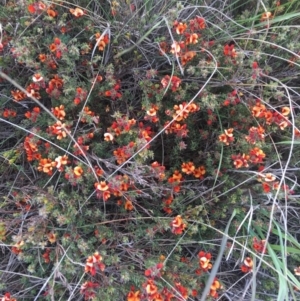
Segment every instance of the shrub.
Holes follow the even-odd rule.
[[[297,241],[298,209],[298,148],[299,128],[297,76],[299,72],[298,14],[296,1],[262,3],[256,7],[251,0],[242,5],[238,1],[226,7],[216,1],[208,5],[201,1],[192,1],[188,4],[171,1],[98,2],[81,0],[76,3],[43,1],[7,2],[0,13],[1,119],[4,128],[1,148],[2,198],[0,232],[4,255],[2,261],[3,300],[35,300],[42,295],[45,299],[78,300],[202,300],[226,297],[233,300],[254,298],[266,300],[296,298],[300,285],[297,279],[300,247]],[[274,279],[278,281],[278,293],[274,289]]]

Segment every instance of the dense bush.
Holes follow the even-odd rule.
[[[297,1],[232,2],[214,1],[81,1],[74,3],[59,1],[5,1],[0,12],[1,142],[1,195],[0,238],[2,247],[0,285],[1,300],[120,300],[136,301],[151,300],[298,300],[300,286],[298,229],[299,225],[299,95],[299,17]]]

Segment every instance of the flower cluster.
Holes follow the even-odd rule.
[[[262,126],[254,127],[254,126],[249,129],[249,135],[246,136],[245,139],[248,143],[253,144],[257,143],[257,141],[264,141],[265,137],[265,130]]]
[[[173,119],[179,122],[180,121],[182,121],[188,117],[189,113],[193,113],[199,111],[200,107],[196,104],[195,103],[187,104],[186,102],[182,102],[184,103],[178,105],[174,105],[174,110]]]
[[[220,282],[217,278],[215,278],[210,288],[210,290],[209,295],[214,298],[218,298],[218,290],[219,290],[223,288]]]
[[[240,100],[238,96],[238,92],[237,90],[233,90],[233,91],[229,93],[226,99],[224,100],[223,105],[223,106],[236,105],[240,103]]]
[[[206,174],[206,170],[204,166],[200,166],[196,168],[193,162],[189,161],[191,162],[182,163],[181,167],[182,167],[181,171],[186,174],[188,175],[192,175],[197,178],[202,179],[203,179],[205,174]]]
[[[5,118],[13,118],[17,116],[17,112],[16,111],[11,109],[5,108],[2,113],[2,116]]]
[[[172,233],[176,234],[177,235],[181,235],[187,226],[184,222],[181,216],[179,215],[172,220],[171,224],[171,229]]]
[[[78,87],[77,86],[76,91],[75,97],[73,101],[75,105],[77,105],[81,103],[83,101],[84,101],[87,95],[87,91],[84,89],[80,87]]]
[[[173,24],[173,28],[177,35],[182,38],[179,42],[174,40],[170,48],[170,53],[174,54],[175,56],[180,58],[181,65],[184,66],[189,62],[193,60],[193,58],[197,55],[196,51],[190,49],[190,47],[199,43],[201,36],[201,31],[206,28],[206,24],[204,18],[198,16],[190,20],[189,24],[181,22],[175,21]],[[160,45],[161,51],[160,49],[161,54],[165,54],[168,50],[168,45],[163,42]]]
[[[151,104],[149,109],[146,112],[146,116],[144,118],[145,120],[155,123],[157,123],[159,120],[157,116],[157,113],[159,109],[157,105],[155,104]]]
[[[128,119],[127,115],[122,118],[117,118],[107,130],[107,132],[112,134],[114,136],[118,136],[122,134],[128,133],[131,129],[136,123],[136,120],[134,119]]]
[[[97,198],[101,198],[102,197],[104,201],[106,201],[110,198],[111,194],[111,192],[108,185],[105,181],[101,181],[96,183],[95,182],[94,186],[96,190],[97,194]]]
[[[96,46],[97,46],[99,51],[104,51],[104,50],[106,46],[109,42],[109,38],[108,34],[100,34],[98,31],[95,35],[96,42]]]
[[[90,273],[93,277],[94,275],[95,277],[97,268],[99,268],[101,272],[105,270],[105,266],[102,261],[103,258],[102,257],[98,252],[95,252],[93,255],[88,257],[86,261],[85,268],[85,273]]]
[[[55,135],[57,140],[62,140],[62,139],[67,137],[67,133],[70,132],[67,128],[67,126],[66,124],[61,122],[62,121],[58,121],[52,125],[51,124],[48,128],[48,133],[51,135]]]
[[[27,160],[30,161],[39,160],[41,157],[38,146],[41,145],[42,142],[38,139],[32,134],[31,134],[25,138],[24,143],[24,148],[27,156]]]
[[[187,137],[189,131],[186,124],[181,124],[178,122],[174,122],[170,124],[171,123],[167,121],[164,126],[166,127],[165,133],[168,134],[170,134],[175,133],[177,137],[178,137],[182,138]]]
[[[49,49],[51,53],[55,53],[55,59],[61,59],[62,55],[62,52],[66,52],[67,50],[66,45],[62,43],[60,39],[56,37],[55,37],[52,44],[50,44]]]
[[[175,76],[169,77],[171,76],[167,75],[166,76],[165,75],[161,81],[162,86],[165,90],[170,84],[171,89],[173,92],[177,91],[180,86],[181,82],[181,79],[179,77]]]
[[[236,155],[232,155],[231,157],[233,161],[233,163],[236,169],[238,169],[244,167],[249,167],[248,160],[249,162],[250,157],[249,155],[243,154],[240,154]]]
[[[31,110],[33,111],[28,111],[24,114],[26,118],[30,119],[32,122],[36,122],[37,119],[40,114],[40,109],[39,107],[35,107]]]
[[[224,50],[223,51],[224,55],[230,57],[234,59],[235,58],[236,58],[238,54],[237,53],[235,47],[235,43],[229,43],[224,46]]]
[[[177,170],[175,170],[172,176],[168,178],[168,183],[172,184],[173,188],[173,191],[178,193],[180,190],[180,182],[184,181],[183,180],[183,177],[181,173]]]
[[[56,74],[53,78],[49,81],[48,86],[45,91],[52,97],[55,98],[59,98],[59,97],[61,94],[61,90],[63,87],[63,79],[61,78]]]
[[[280,182],[278,181],[276,181],[276,177],[274,174],[270,173],[259,173],[257,180],[262,183],[262,187],[264,192],[266,193],[270,193],[272,191],[282,190],[284,192],[288,194],[293,194],[293,191],[289,189],[289,187],[288,185],[284,185],[280,186]]]
[[[287,117],[290,113],[290,108],[285,106],[281,108],[281,113],[277,112],[279,111],[268,110],[264,104],[263,104],[260,99],[256,100],[256,104],[250,108],[253,116],[259,119],[262,119],[266,125],[270,125],[275,124],[282,130],[283,130],[288,126],[290,125],[290,122]]]

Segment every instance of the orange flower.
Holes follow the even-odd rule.
[[[219,279],[215,278],[210,288],[210,293],[208,294],[214,298],[217,298],[218,296],[217,290],[222,288],[222,286],[218,280]]]
[[[57,48],[56,44],[52,43],[53,44],[50,44],[49,48],[51,52],[55,52],[57,49]]]
[[[227,136],[231,138],[232,136],[233,138],[233,130],[235,129],[231,128],[228,128],[230,129],[224,130],[224,131],[226,135]]]
[[[264,192],[267,193],[269,193],[271,190],[271,185],[267,183],[263,182],[265,183],[262,183],[262,187]]]
[[[104,140],[107,141],[113,141],[114,139],[113,135],[109,133],[105,133],[104,136]]]
[[[199,166],[199,167],[195,169],[193,173],[194,177],[198,178],[203,179],[203,177],[206,173],[206,170],[204,166]]]
[[[168,180],[169,183],[178,182],[182,181],[182,174],[177,170],[175,171],[174,171],[173,175]]]
[[[180,215],[179,215],[174,218],[174,219],[171,223],[171,229],[172,233],[176,234],[177,235],[183,234],[182,233],[187,226],[183,221]]]
[[[17,113],[16,111],[9,109],[5,108],[2,114],[3,117],[6,118],[12,117],[16,117]]]
[[[147,115],[152,116],[156,116],[158,108],[158,106],[154,104],[152,104],[150,109],[146,111]]]
[[[130,211],[134,209],[134,207],[132,203],[133,202],[127,199],[124,205],[125,210],[126,210]]]
[[[263,127],[259,126],[260,127],[251,127],[249,130],[249,135],[245,137],[245,138],[248,143],[254,144],[258,141],[263,141],[265,137],[265,131]]]
[[[182,298],[180,298],[181,301],[183,297],[183,300],[187,300],[188,298],[188,292],[187,288],[183,286],[180,282],[176,282],[175,285],[177,291],[178,291]]]
[[[183,22],[178,23],[177,21],[173,22],[175,23],[174,26],[177,34],[183,34],[183,33],[186,29],[187,28],[187,24],[185,23],[181,23]]]
[[[177,121],[180,121],[187,118],[189,113],[189,111],[185,103],[178,105],[174,105],[174,108],[173,106],[175,113],[172,117]]]
[[[105,181],[101,181],[100,183],[98,182],[94,184],[95,189],[99,191],[106,191],[110,188],[109,187]]]
[[[171,48],[170,52],[173,54],[178,55],[180,53],[181,49],[180,44],[178,42],[174,41],[171,46]]]
[[[234,161],[233,163],[235,166],[235,168],[240,169],[238,168],[245,167],[249,167],[248,162],[248,161],[250,158],[250,156],[245,154],[242,155],[240,154],[236,155],[233,155],[231,156]]]
[[[49,158],[41,158],[39,161],[38,170],[48,174],[48,175],[52,175],[52,170],[54,166],[55,168],[56,163],[57,162],[53,161]]]
[[[39,56],[38,57],[41,62],[45,62],[47,57],[46,56],[45,54],[39,54]]]
[[[84,15],[84,11],[81,9],[77,7],[74,9],[70,8],[72,9],[69,10],[71,14],[75,16],[77,18],[78,18]]]
[[[43,81],[43,76],[42,78],[41,74],[37,73],[35,74],[34,74],[32,78],[33,80],[33,82],[39,82]]]
[[[199,35],[195,33],[194,33],[190,35],[186,41],[186,44],[194,44],[198,43],[198,41]]]
[[[50,9],[47,9],[47,12],[48,16],[53,18],[57,16],[59,14],[57,12],[52,9],[48,8]]]
[[[181,64],[184,66],[196,56],[196,52],[194,51],[189,51],[187,52],[180,57],[181,61]]]
[[[104,35],[103,38],[99,32],[98,31],[95,35],[95,36],[97,40],[97,45],[99,50],[102,51],[103,51],[105,47],[109,42],[109,37],[108,35]]]
[[[76,166],[73,170],[75,178],[77,178],[81,177],[83,173],[83,169],[79,166]]]
[[[219,136],[219,141],[225,144],[225,145],[229,145],[228,138],[226,135],[227,134],[222,134],[220,135]]]
[[[254,267],[253,266],[253,260],[249,257],[247,257],[246,259],[245,257],[244,264],[245,265],[250,268]]]
[[[281,121],[279,124],[278,123],[280,129],[283,130],[289,125],[289,122],[286,120]]]
[[[263,163],[263,159],[267,156],[266,155],[262,150],[257,147],[256,147],[252,149],[251,149],[249,154],[250,156],[249,161],[252,163],[258,164],[259,163]]]
[[[150,279],[148,279],[145,285],[145,289],[147,294],[151,296],[152,296],[157,293],[158,289],[154,282],[154,280]]]
[[[66,155],[62,156],[58,156],[56,159],[55,157],[56,167],[59,171],[61,171],[63,170],[63,166],[67,164],[68,162],[68,156]]]
[[[253,116],[256,117],[264,117],[264,113],[267,112],[265,105],[263,104],[258,100],[257,102],[256,100],[256,105],[252,107],[252,110],[251,111]]]
[[[67,135],[66,130],[65,132],[66,125],[60,121],[57,121],[54,125],[47,127],[49,128],[49,132],[55,135],[57,135],[57,139],[60,140],[66,137]]]
[[[264,181],[267,182],[272,182],[276,180],[276,176],[274,174],[270,173],[266,173],[264,176]]]
[[[59,107],[55,107],[54,109],[52,108],[51,110],[53,113],[58,119],[63,120],[65,118],[66,114],[64,110],[64,105],[60,105]]]
[[[19,90],[15,90],[17,91],[11,91],[12,97],[13,95],[14,100],[18,102],[26,98],[27,97],[25,93]]]
[[[182,166],[182,172],[188,174],[188,175],[193,173],[195,169],[195,167],[193,163],[194,162],[189,162],[185,163],[182,163],[181,168]]]
[[[135,291],[137,292],[131,291],[127,294],[127,301],[140,301],[141,299],[141,295],[140,291]]]
[[[51,244],[55,242],[56,242],[56,234],[51,232],[52,233],[50,233],[47,235],[48,239]]]
[[[30,6],[29,4],[27,8],[30,13],[33,14],[36,12],[35,6],[32,4],[30,4]]]
[[[205,253],[204,251],[200,251],[198,254],[200,270],[205,272],[212,268],[212,264],[210,263],[211,255],[210,253]]]
[[[95,294],[94,288],[98,288],[99,286],[99,284],[91,281],[87,281],[83,283],[80,289],[80,293],[84,295],[84,300],[88,300],[93,299],[96,297],[96,292]]]
[[[234,141],[233,133],[234,129],[233,128],[229,128],[224,130],[224,134],[219,135],[219,141],[225,144],[225,145],[229,145],[230,143]]]
[[[261,21],[265,21],[270,19],[272,17],[272,13],[270,12],[264,12],[261,17]]]
[[[43,2],[39,1],[37,2],[36,2],[32,4],[28,5],[27,10],[28,8],[28,11],[32,14],[39,13],[46,9],[46,5]]]

